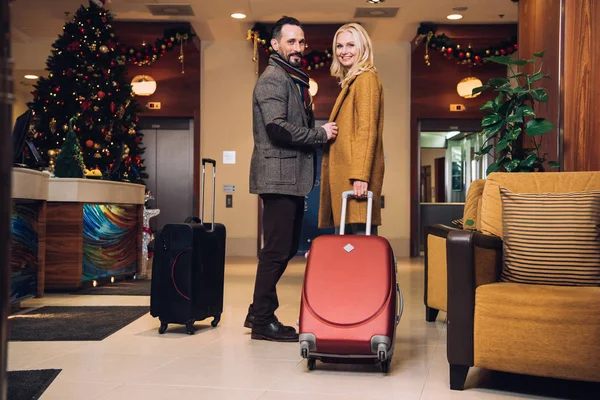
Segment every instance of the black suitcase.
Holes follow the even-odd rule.
[[[201,218],[193,217],[187,218],[184,224],[166,224],[156,238],[152,272],[150,314],[160,319],[159,333],[164,334],[169,323],[184,324],[188,334],[194,334],[194,322],[213,317],[212,326],[216,327],[219,322],[223,307],[224,275],[226,235],[225,225],[215,223],[214,212],[216,162],[211,159],[202,159],[202,199]],[[212,223],[202,223],[204,211],[205,163],[213,164],[213,188]]]

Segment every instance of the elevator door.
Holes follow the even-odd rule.
[[[144,135],[143,143],[146,149],[144,157],[148,175],[147,186],[155,199],[148,202],[148,208],[160,208],[160,214],[151,220],[151,227],[153,231],[161,229],[167,223],[183,223],[188,216],[194,215],[193,183],[193,120],[187,119],[144,119],[141,124]]]

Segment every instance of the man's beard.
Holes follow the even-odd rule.
[[[301,53],[293,52],[295,53],[290,53],[287,58],[288,63],[294,67],[298,68],[301,67],[302,61],[302,55]],[[295,57],[296,56],[300,59],[297,61],[292,61],[292,57]]]

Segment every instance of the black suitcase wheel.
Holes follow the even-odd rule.
[[[159,329],[158,330],[159,334],[164,334],[167,329],[168,325],[167,323],[161,323],[161,325]]]
[[[381,366],[382,372],[387,374],[389,372],[390,362],[391,361],[388,360],[381,362]]]
[[[311,371],[315,369],[316,363],[316,359],[314,358],[309,358],[307,362],[307,367],[309,371]]]
[[[186,331],[189,335],[193,335],[195,331],[194,325],[194,321],[188,321],[186,324]]]
[[[212,322],[211,321],[211,326],[214,327],[216,327],[220,321],[221,317],[220,313],[219,315],[214,316],[214,318]]]

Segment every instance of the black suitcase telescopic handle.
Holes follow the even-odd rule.
[[[201,214],[200,218],[202,222],[205,222],[204,218],[205,198],[205,164],[207,163],[212,164],[213,168],[212,189],[212,211],[211,228],[210,232],[214,231],[215,217],[215,201],[216,179],[216,162],[214,159],[206,158],[202,158],[202,173],[201,204]]]

